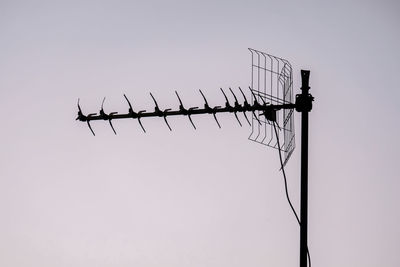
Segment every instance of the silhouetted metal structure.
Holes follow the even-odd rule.
[[[161,109],[152,93],[150,95],[154,102],[155,106],[153,111],[140,110],[135,112],[128,97],[124,95],[129,108],[127,113],[111,112],[107,114],[104,110],[104,97],[99,113],[83,114],[78,98],[78,117],[75,119],[86,123],[94,136],[95,134],[90,123],[91,121],[102,120],[108,121],[115,135],[117,133],[111,121],[122,119],[137,119],[143,131],[146,132],[142,122],[142,118],[155,117],[163,118],[169,130],[173,131],[167,119],[171,116],[187,116],[194,129],[196,128],[191,116],[201,114],[211,114],[220,129],[221,127],[216,115],[220,113],[233,113],[240,126],[243,126],[236,113],[243,113],[244,117],[252,129],[249,139],[258,143],[281,150],[285,153],[285,158],[282,164],[282,169],[287,162],[295,147],[293,110],[300,112],[302,117],[301,130],[301,174],[300,219],[300,239],[300,267],[306,267],[308,249],[307,245],[308,183],[308,114],[312,108],[313,97],[309,92],[309,70],[301,70],[302,86],[302,94],[297,94],[293,104],[293,84],[292,67],[287,60],[256,50],[249,48],[252,56],[251,81],[249,88],[251,99],[249,103],[243,90],[239,87],[243,100],[241,104],[233,90],[229,88],[235,102],[231,104],[224,90],[220,88],[226,102],[223,106],[210,106],[203,92],[199,90],[204,102],[203,107],[184,107],[183,102],[176,90],[175,92],[179,102],[178,109]],[[283,133],[284,144],[280,146],[278,133],[274,134],[275,124]],[[252,123],[246,115],[248,111],[252,114]]]
[[[254,92],[251,96],[259,102],[275,105],[294,103],[293,96],[293,87],[292,66],[287,60],[259,51],[253,49],[249,49],[251,53],[252,60],[251,69],[251,87]],[[276,119],[272,120],[262,115],[262,112],[257,112],[253,114],[252,125],[252,130],[249,139],[258,143],[274,148],[283,150],[285,156],[284,165],[286,164],[295,148],[295,138],[293,108],[286,108],[276,114]],[[280,128],[283,135],[283,144],[278,148],[278,141],[273,129],[273,124],[277,124]]]
[[[313,96],[309,92],[309,77],[310,71],[302,70],[301,73],[302,81],[301,94],[296,95],[296,110],[301,113],[301,159],[301,184],[300,207],[300,267],[307,267],[308,240],[307,242],[308,230],[308,115],[312,108]]]

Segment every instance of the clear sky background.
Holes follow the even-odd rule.
[[[198,129],[194,130],[186,118],[171,118],[172,133],[160,118],[142,119],[148,133],[144,134],[136,121],[130,120],[113,122],[119,135],[115,136],[106,122],[93,122],[97,136],[93,137],[85,124],[75,121],[78,97],[85,113],[99,111],[102,97],[107,97],[104,111],[128,111],[123,93],[128,94],[136,110],[153,108],[149,92],[153,92],[162,108],[178,108],[174,90],[178,90],[187,106],[203,105],[197,89],[203,89],[211,105],[225,104],[218,87],[246,88],[250,82],[250,47],[288,59],[294,68],[294,89],[296,94],[300,85],[300,69],[311,69],[311,92],[315,97],[314,108],[310,114],[309,243],[313,266],[336,267],[400,266],[400,249],[399,104],[398,76],[400,57],[400,4],[396,1],[65,1],[4,1],[0,2],[0,110],[2,117],[0,141],[0,265],[12,267],[35,266],[112,266],[171,267],[299,266],[299,228],[286,201],[277,151],[247,140],[251,127],[239,127],[233,115],[220,115],[221,130],[209,115],[193,117]],[[287,166],[290,193],[297,210],[299,205],[300,141],[299,117],[296,113],[297,148]]]

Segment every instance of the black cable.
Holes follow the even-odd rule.
[[[279,140],[279,136],[276,127],[276,123],[274,120],[273,125],[274,129],[277,140],[278,149],[281,168],[284,180],[285,190],[287,200],[296,219],[299,225],[301,225],[301,222],[294,208],[290,199],[288,191],[287,180],[283,162],[282,157],[280,144]],[[308,247],[308,244],[307,246],[307,255],[308,259],[309,267],[311,267],[311,259]]]

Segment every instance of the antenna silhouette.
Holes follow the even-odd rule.
[[[211,114],[216,122],[219,128],[222,128],[216,114],[221,113],[234,113],[235,116],[240,126],[243,126],[237,114],[239,112],[243,114],[247,122],[251,125],[251,124],[245,112],[252,112],[254,118],[261,125],[262,123],[259,117],[263,114],[268,120],[273,120],[275,114],[278,110],[285,109],[294,109],[297,104],[291,103],[273,105],[263,101],[262,105],[255,100],[250,105],[240,87],[239,89],[244,98],[244,104],[239,103],[236,96],[231,88],[229,88],[236,101],[233,106],[230,103],[227,96],[221,87],[220,89],[226,101],[224,107],[218,106],[210,107],[210,106],[203,92],[199,90],[204,102],[203,108],[195,107],[185,108],[179,95],[176,90],[175,92],[179,102],[179,109],[175,110],[169,108],[161,110],[156,99],[151,92],[150,95],[155,105],[154,111],[150,112],[143,110],[136,112],[133,110],[131,102],[125,94],[124,95],[129,107],[128,113],[111,112],[107,114],[104,110],[105,97],[103,100],[99,114],[95,113],[91,113],[86,116],[83,114],[78,99],[78,116],[76,120],[86,122],[94,136],[95,134],[90,123],[91,121],[102,120],[107,120],[113,131],[116,135],[116,131],[112,123],[113,120],[132,118],[130,119],[137,119],[144,132],[146,132],[141,120],[142,118],[153,117],[162,117],[168,128],[172,131],[172,129],[166,117],[180,115],[188,116],[190,122],[195,130],[196,128],[191,117],[192,115],[205,114]],[[252,88],[249,89],[255,98],[255,95]],[[259,116],[256,115],[256,110],[261,112]]]
[[[301,175],[300,220],[298,217],[289,199],[289,203],[300,225],[300,267],[306,267],[309,255],[307,246],[308,202],[308,114],[312,109],[313,96],[309,92],[309,80],[310,70],[301,70],[302,85],[300,94],[293,98],[293,82],[292,67],[287,60],[256,50],[249,48],[251,55],[251,84],[249,88],[251,99],[249,103],[242,88],[238,87],[243,99],[241,104],[231,87],[229,89],[235,101],[232,106],[224,90],[220,88],[225,100],[225,105],[211,107],[202,91],[199,91],[204,101],[203,108],[196,107],[185,108],[182,100],[177,91],[175,93],[179,102],[179,108],[174,110],[170,108],[161,110],[155,98],[150,91],[150,95],[155,105],[154,111],[141,110],[137,112],[133,110],[132,104],[124,93],[129,108],[127,113],[111,112],[107,114],[104,110],[105,98],[103,99],[99,113],[91,113],[84,115],[80,106],[80,102],[78,98],[78,115],[76,120],[86,122],[92,134],[95,135],[90,122],[98,120],[107,120],[113,132],[117,134],[111,121],[122,119],[137,119],[144,133],[147,133],[142,123],[142,118],[153,117],[162,117],[170,131],[173,131],[166,117],[180,115],[187,116],[193,128],[197,129],[192,119],[192,115],[205,114],[212,115],[220,129],[221,125],[217,118],[217,113],[233,113],[239,125],[243,126],[237,114],[241,112],[252,129],[249,140],[277,149],[285,154],[284,162],[280,156],[281,168],[284,173],[284,168],[295,148],[294,119],[294,110],[301,113]],[[280,146],[278,129],[283,137],[283,144]],[[247,115],[248,111],[252,117],[251,123]]]

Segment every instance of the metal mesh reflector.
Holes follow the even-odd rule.
[[[293,93],[293,83],[292,68],[289,62],[284,59],[270,55],[266,53],[249,48],[252,57],[251,76],[251,89],[253,93],[252,98],[262,104],[264,102],[275,105],[284,104],[289,104],[294,102]],[[295,147],[295,139],[294,126],[293,109],[277,110],[276,117],[276,122],[278,126],[279,137],[281,145],[281,149],[285,154],[284,165],[288,161]],[[256,111],[252,116],[252,130],[249,139],[258,143],[278,149],[278,143],[274,131],[272,122],[267,120],[261,111]]]

